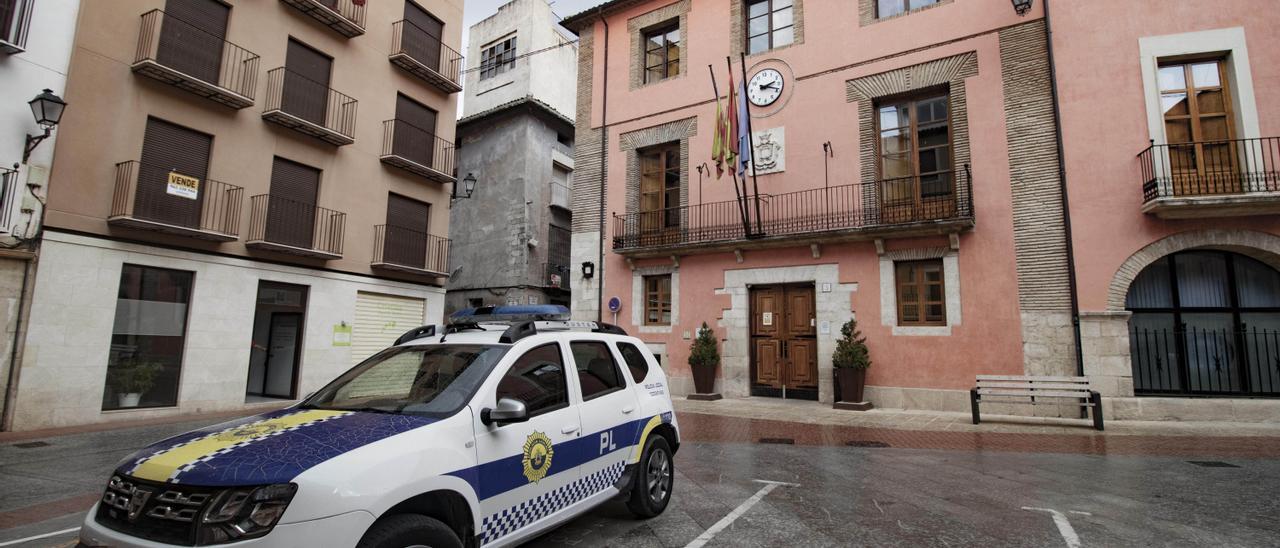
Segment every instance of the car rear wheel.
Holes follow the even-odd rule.
[[[669,503],[674,481],[674,466],[673,455],[669,445],[664,437],[655,434],[650,437],[638,465],[630,499],[627,504],[633,513],[642,518],[650,518],[661,514]]]
[[[357,548],[416,548],[420,547],[441,548],[462,548],[462,543],[450,528],[438,520],[426,516],[414,514],[400,514],[386,517],[374,524],[358,543]]]

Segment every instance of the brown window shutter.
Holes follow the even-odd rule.
[[[230,7],[215,0],[166,0],[157,59],[160,63],[210,83],[219,84],[222,55]]]
[[[320,175],[320,170],[278,157],[274,159],[270,191],[271,196],[267,214],[266,240],[302,248],[311,248],[316,213],[315,209]]]
[[[430,204],[395,194],[389,194],[386,221],[384,249],[384,260],[390,263],[421,268],[425,266],[427,251]]]
[[[397,95],[395,132],[393,144],[395,154],[426,167],[434,167],[432,163],[436,152],[436,143],[435,132],[437,120],[437,112],[403,95]]]
[[[411,25],[405,27],[402,38],[403,47],[409,55],[433,70],[439,70],[440,66],[441,39],[444,23],[413,2],[406,1],[405,6],[404,17]]]
[[[134,206],[134,216],[177,226],[196,228],[200,226],[201,206],[206,191],[212,136],[154,118],[148,118],[144,138]],[[169,172],[175,172],[200,179],[201,187],[195,200],[167,193]]]
[[[282,110],[306,120],[324,126],[326,118],[332,61],[329,57],[295,40],[289,39],[286,55],[286,69],[282,98]]]

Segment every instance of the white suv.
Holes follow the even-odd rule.
[[[621,498],[640,517],[660,515],[670,500],[674,477],[673,456],[680,443],[664,373],[644,344],[612,325],[493,316],[503,310],[484,309],[442,329],[427,325],[407,333],[395,345],[366,360],[296,406],[187,433],[150,446],[122,462],[81,528],[81,545],[159,547],[228,544],[243,546],[473,547],[519,544],[607,500]]]

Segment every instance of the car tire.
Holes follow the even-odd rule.
[[[661,514],[669,503],[674,483],[674,467],[673,454],[667,441],[663,436],[654,434],[650,437],[637,467],[631,495],[627,505],[631,512],[642,518],[651,518]]]
[[[402,548],[423,546],[433,548],[462,548],[462,544],[453,530],[439,520],[418,514],[399,514],[385,517],[379,520],[367,531],[358,544],[356,548]]]

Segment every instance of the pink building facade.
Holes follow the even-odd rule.
[[[1186,401],[1135,393],[1127,309],[1112,306],[1118,272],[1137,274],[1129,258],[1164,238],[1197,227],[1236,227],[1250,238],[1276,233],[1276,222],[1260,216],[1169,222],[1144,205],[1138,153],[1149,145],[1139,42],[1155,19],[1175,33],[1228,27],[1229,13],[1202,29],[1174,28],[1155,15],[1118,14],[1107,21],[1116,32],[1099,34],[1086,2],[1060,7],[1052,26],[1065,139],[1060,146],[1043,1],[1018,14],[1008,0],[769,0],[616,0],[564,20],[581,37],[573,205],[573,311],[578,318],[615,322],[645,340],[669,370],[675,395],[693,392],[688,348],[702,322],[715,329],[723,358],[715,388],[726,397],[783,397],[834,401],[831,356],[842,324],[855,317],[871,348],[866,398],[878,407],[964,411],[977,374],[1091,375],[1114,418],[1144,417],[1142,401]],[[729,57],[735,83],[747,79],[759,98],[750,108],[758,177],[748,181],[745,224],[731,177],[717,179],[710,161],[717,109],[712,70],[722,99],[729,88]],[[1258,105],[1262,102],[1263,75],[1256,61],[1253,75]],[[1255,196],[1249,204],[1213,203],[1239,213],[1259,206]],[[1076,310],[1084,344],[1076,345]],[[1104,127],[1125,124],[1120,138]],[[1112,81],[1095,81],[1101,67]]]
[[[1119,416],[1241,421],[1280,420],[1280,388],[1280,220],[1280,40],[1274,33],[1280,14],[1253,1],[1171,2],[1146,0],[1125,2],[1050,2],[1050,12],[1062,121],[1085,370],[1115,402]]]

